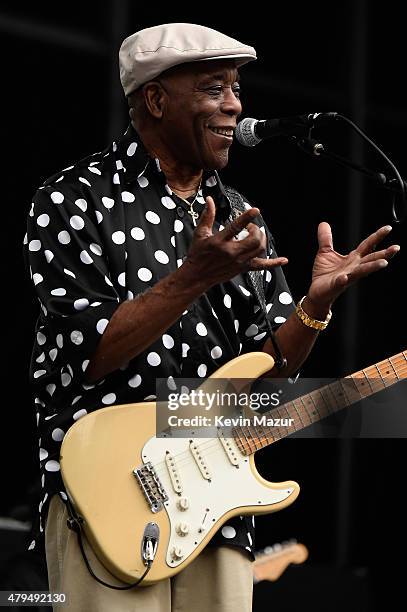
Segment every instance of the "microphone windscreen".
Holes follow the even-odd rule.
[[[255,131],[255,125],[259,122],[255,119],[251,118],[246,118],[239,122],[235,130],[235,135],[239,143],[245,146],[251,147],[257,145],[262,140],[256,136]]]

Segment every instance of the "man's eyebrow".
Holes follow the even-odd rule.
[[[211,73],[203,74],[200,80],[202,82],[204,82],[214,80],[225,80],[225,74],[224,72],[221,72],[217,73]],[[235,76],[234,82],[238,82],[240,81],[240,77],[239,73],[236,73],[236,78]]]

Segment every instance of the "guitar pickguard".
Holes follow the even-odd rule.
[[[164,504],[170,523],[170,536],[166,559],[168,566],[176,567],[187,559],[208,535],[213,533],[233,515],[248,514],[265,506],[269,506],[285,500],[295,492],[294,487],[279,488],[277,484],[273,487],[270,482],[266,484],[252,467],[251,459],[242,455],[232,439],[226,440],[238,459],[231,460],[221,440],[216,438],[174,439],[153,437],[145,445],[142,452],[143,461],[151,463],[158,474],[168,499]],[[176,491],[166,456],[172,455],[179,482]],[[205,468],[200,465],[198,455]]]

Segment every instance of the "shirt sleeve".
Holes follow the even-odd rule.
[[[31,371],[32,383],[48,378],[52,379],[57,368],[61,373],[62,385],[70,383],[69,377],[81,383],[89,362],[111,317],[118,306],[120,299],[110,279],[102,242],[97,226],[97,220],[93,210],[89,211],[87,201],[81,198],[68,197],[50,185],[37,191],[28,217],[26,237],[24,241],[26,266],[28,266],[36,294],[40,302],[42,312],[37,327],[37,342],[34,350]],[[34,360],[36,353],[40,356]]]
[[[266,315],[274,331],[283,323],[284,323],[295,309],[290,291],[281,266],[269,271],[262,271],[264,289],[266,305]],[[262,310],[257,303],[256,297],[254,301],[255,305],[253,311],[248,313],[248,317],[241,336],[242,348],[241,353],[245,353],[260,350],[264,344],[269,334],[264,314]],[[272,259],[278,257],[275,246],[275,242],[271,234],[266,225],[263,225],[267,238],[267,257]]]

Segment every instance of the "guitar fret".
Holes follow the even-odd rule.
[[[265,443],[262,444],[263,447],[266,446],[271,443],[268,439],[268,438],[265,427],[263,426],[259,426],[260,431],[264,433]],[[274,439],[271,440],[274,441]]]
[[[373,392],[369,384],[366,385],[366,376],[363,370],[355,374],[350,377],[354,384],[358,394],[359,394],[359,399],[369,396]]]
[[[373,378],[374,377],[369,377],[369,384],[372,390],[371,393],[372,394],[376,393],[386,388],[386,385],[382,378],[377,377]]]
[[[334,413],[342,407],[338,402],[338,395],[342,395],[342,392],[339,385],[338,384],[336,380],[335,382],[331,383],[329,383],[326,387],[330,394],[332,399],[331,403],[333,412]],[[339,387],[339,394],[334,392],[334,388],[338,389]]]
[[[315,391],[312,391],[312,392],[308,394],[308,396],[311,400],[311,402],[308,402],[313,404],[313,409],[310,415],[310,422],[313,423],[319,419],[315,419],[315,416],[318,415],[317,404],[317,403],[314,398],[315,394]]]
[[[273,427],[274,435],[276,440],[278,440],[286,436],[288,434],[283,431],[281,427]],[[276,413],[278,416],[278,418],[282,418],[280,414],[279,413],[277,408],[275,408],[268,414],[272,417],[270,418],[275,418]]]
[[[384,380],[379,368],[376,363],[375,366],[374,366],[378,373],[380,378],[381,378],[382,381],[384,386],[385,386],[385,380]]]
[[[399,379],[398,374],[396,370],[393,365],[391,358],[388,359],[390,360],[388,360],[394,371],[396,378]]]
[[[342,399],[344,406],[350,406],[351,404],[343,386],[342,380],[337,380],[335,384],[339,387],[338,398]],[[340,405],[338,409],[341,409]],[[339,399],[338,402],[339,404]]]
[[[374,389],[372,385],[372,380],[371,379],[366,372],[365,369],[362,369],[362,371],[370,388],[372,394],[374,391]]]
[[[303,405],[303,401],[301,397],[300,398],[294,399],[291,403],[295,412],[295,416],[297,417],[297,421],[298,425],[297,428],[301,429],[307,426],[307,424],[304,418],[306,414],[305,406]],[[303,406],[297,407],[297,406],[296,402],[300,402]]]
[[[285,411],[287,416],[283,418],[286,418],[291,419],[292,417],[287,407],[288,406],[290,406],[290,404],[284,404],[279,407]]]
[[[264,431],[264,442],[262,442],[262,447],[264,447],[270,444],[275,441],[273,436],[271,434],[270,428],[269,428],[262,426],[260,428],[263,433]],[[269,436],[272,439],[270,440],[269,441]]]
[[[307,406],[305,405],[305,401],[304,401],[306,396],[302,396],[304,397],[299,397],[295,400],[292,401],[295,406],[295,402],[301,402],[302,406],[298,412],[300,416],[302,413],[301,422],[305,428],[309,426],[307,425],[311,425],[311,421],[310,417],[308,413]]]
[[[249,453],[251,454],[257,450],[256,446],[250,438],[250,432],[249,432],[247,427],[244,426],[241,428],[244,436],[247,443],[248,448],[251,452]],[[249,437],[245,434],[249,433]]]
[[[234,428],[234,436],[239,449],[244,455],[250,455],[260,448],[267,446],[278,440],[288,436],[293,430],[298,431],[346,407],[386,388],[407,377],[407,350],[359,371],[342,379],[337,380],[300,397],[294,399],[264,414],[266,418],[271,417],[288,418],[293,419],[293,425],[289,427],[250,426]]]
[[[296,430],[301,429],[305,426],[301,417],[301,411],[299,411],[294,401],[292,401],[292,405],[294,409],[295,413],[294,416],[294,423],[296,423],[296,419],[295,417],[297,417],[299,421],[300,427],[298,428],[297,424],[296,426]]]
[[[320,396],[322,399],[324,404],[321,407],[322,412],[326,412],[325,416],[329,416],[332,412],[329,401],[328,397],[325,395],[327,391],[325,387],[321,387],[323,388],[318,389]]]
[[[258,449],[263,447],[264,446],[264,442],[261,435],[258,430],[254,425],[250,425],[245,427],[247,430],[249,437],[250,443],[255,446],[255,450],[259,450]],[[254,435],[253,436],[252,430],[254,431]]]
[[[249,437],[250,443],[254,445],[255,446],[255,450],[259,450],[257,448],[258,438],[257,436],[253,436],[251,429],[252,426],[248,425],[250,426],[246,426],[247,432]],[[256,430],[254,427],[254,431],[256,432]],[[260,446],[259,448],[261,448]]]
[[[344,390],[347,395],[349,405],[353,404],[361,400],[363,397],[358,385],[358,378],[355,379],[352,374],[351,376],[344,378],[345,384]],[[361,386],[365,385],[363,381]]]
[[[237,432],[237,436],[238,444],[239,448],[244,455],[248,454],[249,446],[247,439],[243,431],[243,427],[235,427],[232,431]],[[238,431],[238,430],[242,431],[244,437],[244,441],[241,435]],[[236,435],[235,438],[236,440]]]
[[[399,355],[388,359],[378,364],[379,371],[383,370],[384,376],[384,382],[386,387],[393,384],[399,380],[400,380],[400,373],[402,378],[405,377],[406,367],[405,360]]]
[[[280,419],[286,418],[290,418],[290,416],[287,409],[285,404],[279,406],[276,410],[277,413]],[[291,433],[290,428],[282,425],[278,428],[278,430],[282,430],[283,435],[280,437],[284,437],[290,433]],[[285,410],[287,416],[283,416],[281,413],[281,410]]]

